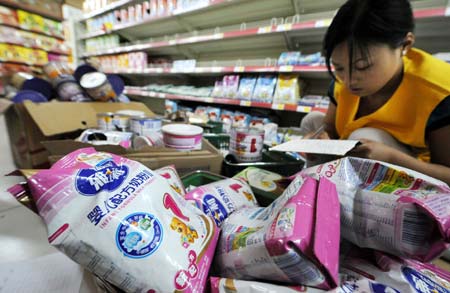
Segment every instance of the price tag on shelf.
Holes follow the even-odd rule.
[[[446,9],[445,14],[445,16],[448,16],[446,17],[450,16],[450,7],[449,5]]]
[[[320,20],[316,21],[315,26],[316,28],[321,27],[328,27],[331,23],[332,19],[322,19],[324,20]]]
[[[297,106],[297,110],[295,111],[299,112],[306,113],[312,112],[311,111],[312,108],[308,106]]]
[[[280,24],[282,25],[278,25],[276,29],[277,32],[288,31],[292,30],[292,24]]]
[[[208,98],[204,98],[204,101],[207,103],[213,103],[214,102],[214,98],[206,97]]]
[[[240,100],[240,106],[244,106],[249,107],[251,106],[251,101],[242,100],[241,102]]]
[[[167,96],[163,93],[158,93],[158,97],[160,98],[164,98]]]
[[[294,68],[294,66],[290,65],[284,65],[286,66],[281,66],[279,67],[279,71],[284,72],[293,72]]]
[[[223,67],[211,67],[211,68],[210,72],[217,73],[221,72],[223,71]]]
[[[272,30],[272,26],[266,26],[264,27],[260,27],[258,30],[257,34],[259,34],[270,33]]]
[[[170,40],[168,41],[169,45],[172,45],[170,46],[177,44],[177,40]]]
[[[275,110],[284,110],[285,106],[284,104],[272,104],[272,107],[271,108]]]
[[[245,67],[241,66],[235,66],[233,71],[236,72],[244,72],[245,71]]]
[[[224,34],[222,33],[217,33],[213,35],[213,39],[217,39],[215,40],[219,39],[223,39],[224,38]]]

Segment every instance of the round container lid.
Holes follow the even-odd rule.
[[[51,97],[52,93],[52,84],[47,81],[43,79],[34,77],[34,78],[29,79],[24,82],[21,89],[24,90],[30,90],[35,91],[40,93],[48,99]]]
[[[162,132],[164,132],[170,134],[184,136],[189,136],[201,134],[203,133],[203,128],[202,128],[198,126],[186,124],[170,124],[162,127]]]
[[[136,110],[118,110],[120,111],[116,111],[116,114],[124,115],[132,117],[136,117],[143,118],[145,117],[145,112]]]
[[[92,72],[96,72],[97,70],[96,68],[90,65],[86,64],[81,64],[83,65],[78,66],[75,71],[73,75],[74,75],[75,79],[79,82],[84,74]]]
[[[15,103],[20,103],[26,100],[29,100],[35,102],[48,102],[48,100],[45,96],[38,92],[31,90],[21,90],[13,97],[12,101]]]
[[[105,74],[100,72],[90,72],[92,73],[87,73],[83,75],[80,81],[80,85],[84,88],[86,89],[90,89],[95,88],[100,86],[106,82],[107,78]]]

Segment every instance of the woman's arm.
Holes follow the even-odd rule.
[[[324,129],[325,131],[328,135],[330,139],[338,139],[339,137],[338,133],[337,133],[335,125],[336,115],[336,105],[330,102],[326,115],[324,119]]]
[[[450,185],[450,125],[449,125],[433,131],[429,133],[429,146],[431,157],[431,162],[429,163],[421,161],[402,152],[380,143],[367,140],[362,140],[362,145],[358,146],[351,154],[357,156],[383,161],[415,170],[419,172],[440,180]]]

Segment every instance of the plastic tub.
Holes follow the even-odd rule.
[[[197,126],[186,124],[170,124],[162,127],[163,139],[166,146],[177,149],[184,150],[189,149],[196,150],[201,149],[202,145],[201,145],[203,129]]]

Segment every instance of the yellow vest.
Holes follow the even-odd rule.
[[[389,133],[399,141],[415,148],[426,148],[425,133],[427,122],[432,112],[440,102],[450,95],[450,65],[418,49],[413,49],[403,58],[404,64],[404,75],[400,85],[391,98],[381,107],[371,114],[354,119],[357,113],[359,104],[359,97],[351,94],[345,86],[339,82],[335,82],[334,96],[337,102],[336,115],[336,129],[341,139],[346,139],[354,130],[364,127],[371,127],[383,130]]]

